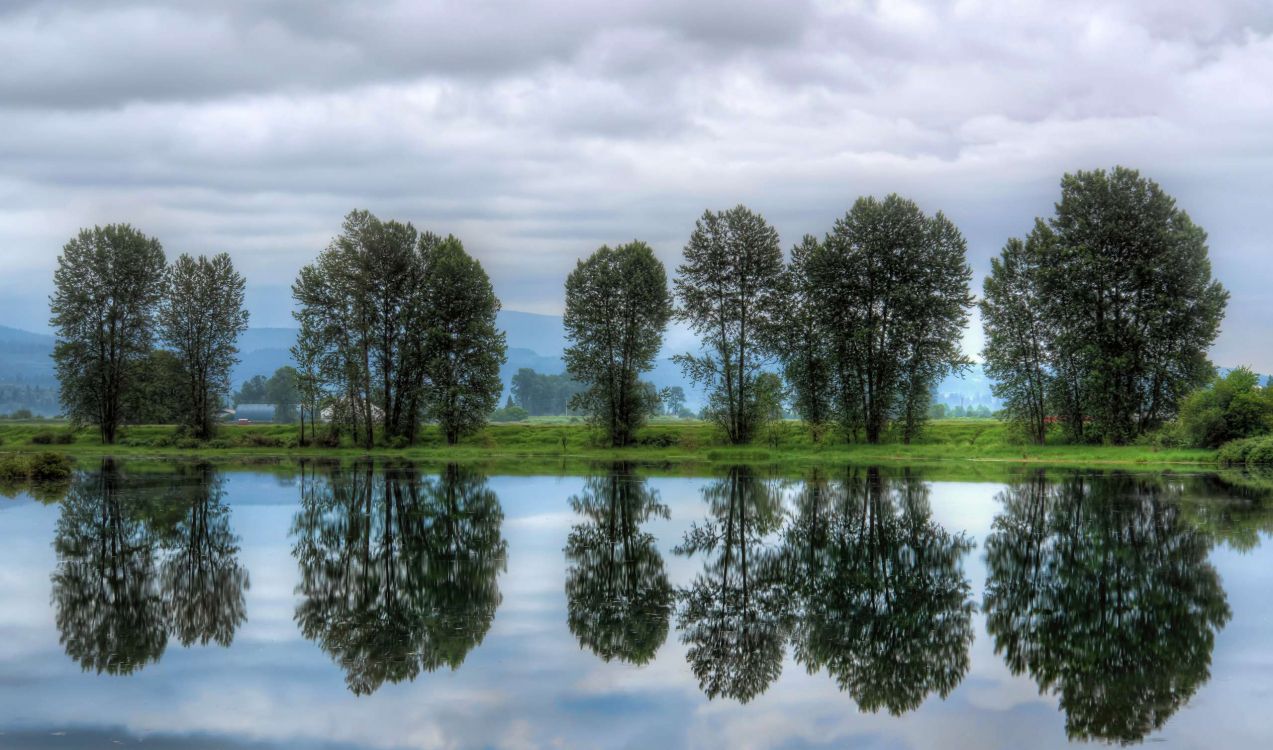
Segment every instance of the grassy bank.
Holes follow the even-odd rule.
[[[1214,466],[1215,451],[1153,448],[1149,446],[1025,445],[1013,439],[1007,427],[996,420],[957,419],[933,421],[922,439],[907,446],[895,441],[879,445],[847,444],[833,440],[817,446],[798,423],[783,423],[769,435],[749,446],[726,446],[712,424],[689,420],[656,421],[641,430],[637,445],[622,449],[605,448],[584,424],[550,419],[507,424],[493,424],[456,446],[447,446],[434,429],[427,429],[419,444],[402,448],[378,447],[369,451],[346,443],[339,447],[298,447],[295,425],[225,425],[215,440],[202,443],[180,437],[171,425],[126,426],[117,445],[103,445],[91,428],[70,432],[67,425],[49,422],[0,423],[0,454],[55,450],[72,456],[177,457],[238,460],[256,457],[343,458],[370,455],[426,461],[495,461],[554,469],[566,464],[627,460],[649,463],[704,465],[737,463],[776,464],[793,469],[822,464],[971,462],[1025,464],[1073,467],[1103,467],[1125,465]]]

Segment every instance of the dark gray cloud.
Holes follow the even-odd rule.
[[[772,219],[788,243],[806,232],[822,233],[861,194],[897,191],[950,215],[964,230],[979,274],[1004,241],[1050,210],[1062,172],[1123,163],[1158,179],[1210,233],[1216,272],[1235,294],[1216,359],[1273,370],[1273,352],[1262,340],[1272,320],[1261,298],[1273,279],[1261,218],[1273,197],[1273,86],[1273,6],[1263,0],[1083,0],[1062,4],[1041,0],[811,0],[807,2],[434,2],[99,2],[27,0],[0,5],[0,322],[39,328],[57,252],[79,226],[126,220],[161,238],[170,252],[229,250],[257,289],[286,289],[297,268],[325,245],[345,212],[358,206],[461,237],[486,265],[509,309],[559,311],[561,281],[578,257],[602,243],[643,237],[671,264],[702,209],[746,202]],[[274,305],[259,322],[285,323]]]

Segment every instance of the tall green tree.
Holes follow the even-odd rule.
[[[822,326],[823,306],[820,291],[814,281],[811,265],[817,260],[821,246],[815,236],[807,235],[792,250],[791,259],[783,278],[786,303],[782,310],[781,324],[775,328],[774,347],[782,361],[784,377],[791,388],[795,410],[809,429],[815,442],[821,441],[832,418],[832,351]]]
[[[222,253],[211,257],[181,254],[168,270],[166,298],[160,307],[159,318],[163,339],[176,354],[182,366],[184,377],[183,422],[197,438],[210,438],[216,426],[216,413],[229,395],[231,369],[237,361],[237,339],[248,327],[249,312],[244,308],[245,279],[235,270],[229,254]]]
[[[506,335],[496,328],[496,316],[500,307],[489,278],[479,262],[466,253],[460,241],[451,235],[443,239],[427,233],[419,242],[423,266],[423,295],[427,299],[423,373],[427,383],[425,401],[428,416],[437,421],[448,444],[454,444],[462,437],[481,428],[497,405],[503,387],[499,371],[506,359]]]
[[[945,375],[969,364],[959,345],[973,300],[969,288],[972,272],[966,261],[966,242],[954,224],[940,212],[929,218],[914,202],[894,194],[882,199],[861,197],[828,235],[810,262],[810,274],[822,302],[821,331],[832,343],[841,424],[850,435],[861,428],[869,443],[879,443],[890,423],[897,423],[905,443],[916,437],[927,415],[932,387]]]
[[[83,230],[65,245],[54,276],[55,291],[51,298],[51,326],[55,329],[56,341],[53,355],[66,415],[73,419],[97,425],[103,442],[114,443],[119,425],[126,419],[123,407],[130,389],[136,385],[138,372],[152,347],[156,311],[162,298],[165,259],[161,243],[124,223]]]
[[[992,270],[985,280],[980,308],[986,343],[982,353],[986,372],[992,381],[992,393],[1002,401],[1007,418],[1019,425],[1030,440],[1039,445],[1045,443],[1049,411],[1048,394],[1050,386],[1049,343],[1051,337],[1048,323],[1035,307],[1039,304],[1034,286],[1038,271],[1038,254],[1036,248],[1018,239],[1010,239],[998,258],[992,259]]]
[[[1046,321],[1047,369],[1050,376],[1049,405],[1064,424],[1071,439],[1126,443],[1176,415],[1181,398],[1213,377],[1207,351],[1217,335],[1229,294],[1212,278],[1205,232],[1155,183],[1133,170],[1117,167],[1110,171],[1078,172],[1064,176],[1053,218],[1037,221],[1025,244],[1030,263],[1023,286],[1036,320]],[[994,364],[1002,375],[1018,378],[1031,369],[1031,358],[1007,353]],[[1001,331],[988,327],[988,339]]]
[[[563,352],[568,374],[588,387],[571,401],[573,406],[585,411],[605,430],[611,446],[627,446],[657,404],[648,397],[638,378],[651,368],[662,344],[663,334],[672,310],[664,267],[645,242],[635,241],[612,248],[604,245],[585,260],[581,260],[566,280],[564,326],[569,344]]]
[[[341,232],[313,264],[302,269],[293,287],[302,339],[315,348],[314,359],[325,380],[336,385],[341,407],[333,411],[348,423],[356,441],[372,446],[377,422],[386,438],[403,435],[413,437],[418,421],[423,383],[424,291],[423,260],[417,250],[418,233],[411,224],[381,220],[366,211],[354,211],[346,216]]]
[[[675,287],[679,304],[675,316],[688,324],[704,343],[701,354],[681,354],[674,358],[693,381],[703,384],[708,392],[707,416],[722,427],[730,443],[745,443],[752,439],[757,423],[754,383],[757,376],[770,359],[767,343],[773,339],[772,331],[780,319],[783,261],[778,233],[760,215],[741,205],[723,212],[707,211],[697,222],[684,252],[684,263],[679,267]]]

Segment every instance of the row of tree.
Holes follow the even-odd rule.
[[[65,246],[59,259],[50,311],[57,338],[53,355],[65,414],[73,420],[98,425],[103,442],[113,443],[121,423],[140,420],[155,401],[155,388],[171,391],[163,401],[172,405],[173,417],[199,437],[209,437],[229,386],[230,370],[237,354],[236,339],[248,326],[248,312],[243,308],[245,282],[226,254],[194,257],[184,254],[168,265],[160,242],[125,224],[83,230]]]
[[[885,199],[861,198],[823,240],[806,235],[785,265],[778,234],[760,215],[742,206],[702,215],[687,245],[675,284],[675,305],[663,266],[643,241],[601,248],[579,264],[566,282],[566,362],[569,375],[588,388],[572,402],[603,426],[614,446],[627,445],[653,407],[640,385],[640,374],[651,369],[670,319],[682,320],[701,338],[702,351],[676,356],[687,376],[708,390],[706,416],[719,424],[731,443],[750,442],[775,406],[763,383],[766,370],[780,362],[798,412],[818,437],[834,422],[848,438],[879,442],[890,425],[901,424],[903,439],[915,437],[927,415],[933,386],[948,373],[967,364],[958,346],[971,304],[965,242],[953,224],[940,213],[929,218],[912,202],[892,194]]]
[[[669,321],[680,320],[699,336],[701,349],[675,357],[687,375],[708,392],[705,413],[733,443],[748,443],[788,398],[818,441],[832,427],[847,439],[879,443],[890,430],[909,443],[930,415],[933,389],[942,378],[969,365],[959,343],[973,303],[965,239],[944,214],[926,215],[912,200],[863,197],[821,239],[805,235],[785,261],[776,229],[745,206],[705,214],[695,223],[673,286],[649,245],[639,241],[600,249],[578,263],[565,284],[566,376],[518,372],[512,396],[527,413],[586,413],[615,446],[629,445],[639,427],[668,397],[640,378],[654,366]],[[1130,169],[1065,175],[1054,218],[1038,221],[1026,240],[1010,240],[992,266],[980,305],[986,332],[985,365],[1008,415],[1039,443],[1057,421],[1074,441],[1128,442],[1176,415],[1181,399],[1212,377],[1206,351],[1218,333],[1228,294],[1211,276],[1205,235],[1156,184]],[[356,210],[347,216],[342,231],[292,285],[301,332],[292,351],[302,428],[326,416],[336,438],[346,428],[356,443],[415,441],[422,420],[436,420],[449,444],[479,428],[498,403],[506,343],[494,320],[500,306],[485,272],[458,241]],[[158,242],[123,224],[83,231],[63,249],[51,307],[59,341],[54,354],[68,416],[100,425],[104,441],[113,442],[118,424],[167,402],[197,436],[206,437],[227,389],[237,336],[244,330],[243,281],[226,257],[181,257],[169,268]],[[775,368],[786,383],[771,383]]]

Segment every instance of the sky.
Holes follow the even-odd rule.
[[[952,218],[966,236],[977,290],[995,252],[1052,210],[1064,172],[1123,164],[1154,178],[1209,234],[1214,273],[1233,295],[1213,360],[1273,372],[1267,216],[1273,200],[1273,4],[1265,0],[1018,0],[848,0],[843,2],[683,0],[636,2],[385,2],[284,0],[200,2],[0,1],[0,324],[47,331],[47,299],[59,249],[80,227],[125,221],[162,240],[168,254],[229,252],[248,280],[253,325],[290,325],[288,287],[298,270],[326,246],[348,211],[357,208],[458,237],[483,262],[506,309],[558,314],[564,276],[597,246],[643,238],[672,269],[699,214],[743,203],[764,214],[790,248],[804,233],[824,234],[859,196],[898,192]],[[980,348],[979,324],[974,320],[964,347]]]

